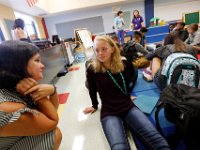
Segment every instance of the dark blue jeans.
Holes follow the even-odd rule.
[[[120,44],[120,40],[122,45],[124,44],[124,30],[118,30],[118,35],[117,33],[118,37],[118,44]]]
[[[159,133],[147,118],[144,114],[144,113],[140,111],[137,107],[133,107],[124,117],[114,116],[108,116],[104,117],[101,121],[103,129],[109,144],[112,150],[130,150],[130,146],[128,142],[127,136],[125,131],[125,127],[127,127],[132,133],[135,136],[145,145],[148,150],[152,149],[153,150],[168,150],[170,149],[168,144],[166,141]]]

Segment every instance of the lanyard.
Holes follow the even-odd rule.
[[[110,77],[116,86],[126,95],[127,95],[127,91],[125,81],[123,76],[121,72],[119,73],[121,77],[123,82],[124,90],[123,90],[115,79],[110,72],[110,71],[107,70],[107,72]]]

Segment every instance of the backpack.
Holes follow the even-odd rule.
[[[171,147],[176,146],[177,143],[175,141],[179,139],[185,142],[187,147],[187,149],[191,149],[193,150],[200,149],[200,89],[192,87],[187,85],[181,84],[171,84],[165,88],[161,93],[159,101],[160,102],[157,107],[155,114],[156,125],[161,134],[164,136],[164,135],[161,128],[159,120],[159,113],[162,108],[164,108],[164,114],[168,121],[169,121],[175,124],[176,129],[176,133],[173,135],[167,138],[168,142]]]
[[[123,47],[122,56],[126,57],[127,61],[133,62],[132,61],[132,60],[137,58],[138,57],[136,48],[135,47],[136,42],[134,41],[129,41],[123,45]]]
[[[198,88],[200,88],[200,63],[196,58],[189,54],[185,53],[174,53],[170,55],[169,55],[166,60],[163,66],[161,71],[161,75],[164,76],[164,81],[166,85],[169,85],[171,83],[179,84],[183,84],[191,86]]]

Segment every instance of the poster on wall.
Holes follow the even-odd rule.
[[[72,54],[71,48],[69,42],[65,42],[65,45],[68,57],[69,61],[69,64],[72,64],[74,60],[74,58]]]
[[[93,42],[91,36],[88,31],[89,30],[78,30],[77,32],[80,40],[81,40],[86,49],[92,47],[93,46]]]

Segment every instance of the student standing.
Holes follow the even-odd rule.
[[[24,20],[23,20],[19,18],[20,19],[16,19],[14,23],[12,31],[11,30],[13,40],[18,40],[30,42],[30,40],[28,36],[26,31],[24,30],[25,26]]]
[[[90,97],[92,101],[92,106],[85,108],[84,113],[94,113],[98,108],[97,92],[98,92],[102,102],[101,117],[101,123],[105,134],[109,144],[112,150],[130,150],[130,146],[126,135],[125,126],[146,145],[147,149],[166,150],[170,149],[166,141],[159,133],[146,117],[133,103],[130,98],[130,94],[134,85],[136,81],[136,73],[134,68],[132,64],[122,60],[120,55],[120,51],[112,39],[106,36],[96,36],[94,43],[95,54],[96,58],[93,59],[91,66],[87,68],[87,76],[88,86]]]
[[[133,14],[132,25],[131,25],[134,31],[135,30],[140,30],[144,25],[143,21],[144,22],[142,15],[141,17],[140,14],[138,10],[134,10]]]
[[[122,44],[123,46],[124,42],[124,33],[123,26],[125,25],[124,20],[122,17],[123,17],[123,12],[122,11],[118,11],[117,16],[114,21],[115,30],[117,35],[118,35],[118,44]]]
[[[184,29],[185,25],[185,23],[183,22],[178,22],[175,28],[175,32],[177,32],[178,33],[181,40],[184,41],[188,38],[188,32]]]

